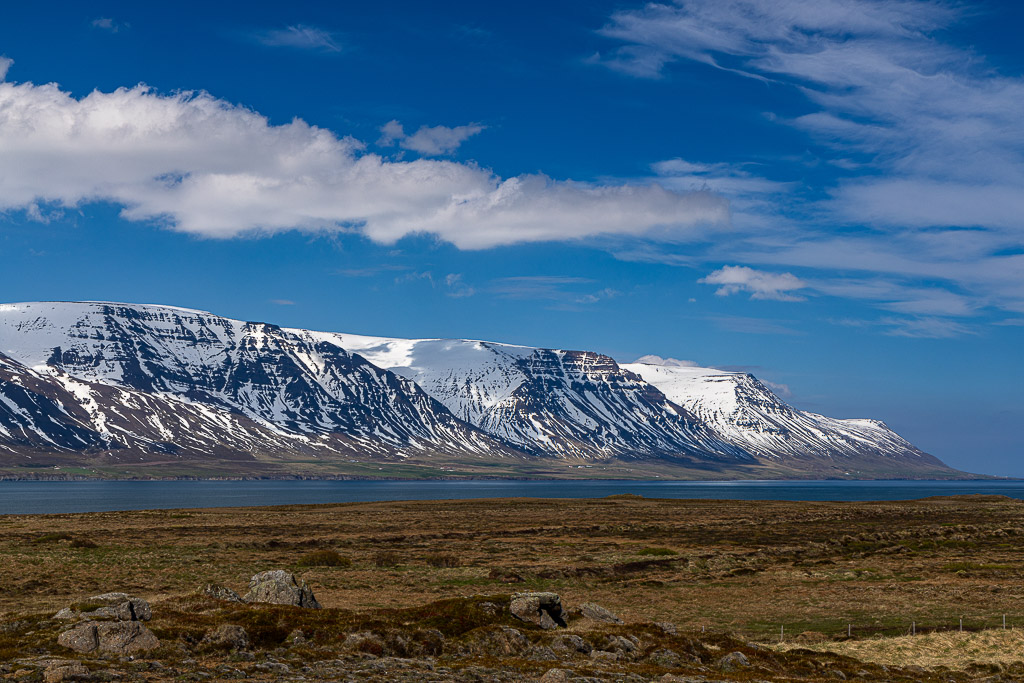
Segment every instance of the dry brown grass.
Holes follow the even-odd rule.
[[[560,593],[567,604],[595,601],[632,622],[674,622],[683,634],[734,632],[743,638],[769,641],[784,624],[787,633],[816,632],[829,640],[845,634],[847,622],[854,624],[855,636],[900,635],[913,619],[923,628],[954,624],[962,613],[969,628],[992,627],[1004,612],[1011,625],[1024,626],[1024,503],[994,496],[877,503],[810,503],[652,500],[624,497],[596,500],[523,500],[434,501],[0,517],[0,616],[52,611],[89,595],[122,589],[158,602],[187,594],[203,583],[219,583],[243,592],[252,573],[281,567],[295,571],[312,587],[322,605],[352,610],[407,609],[465,595],[509,593],[513,590],[550,590]],[[351,560],[351,566],[301,566],[303,557],[329,548]],[[75,539],[89,539],[99,547],[76,547]]]
[[[980,665],[1007,665],[1024,662],[1024,631],[1012,629],[974,632],[939,632],[913,636],[883,637],[814,644],[785,646],[779,649],[790,650],[798,647],[823,652],[830,652],[889,666],[918,666],[930,668],[943,666],[959,670],[963,670]]]

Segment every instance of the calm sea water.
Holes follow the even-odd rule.
[[[1024,481],[809,481],[791,482],[769,481],[680,482],[654,481],[524,481],[473,480],[469,481],[108,481],[52,482],[0,481],[0,514],[41,514],[123,510],[277,505],[399,500],[432,500],[506,497],[569,498],[595,498],[627,493],[651,498],[834,501],[905,500],[940,495],[971,494],[998,494],[1024,500]]]

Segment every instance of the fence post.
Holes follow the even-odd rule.
[[[849,624],[848,622],[848,638],[852,636],[852,624]]]
[[[963,631],[963,619],[961,616],[959,623],[959,629],[962,634]]]
[[[784,638],[784,625],[780,625],[780,643],[783,642]]]

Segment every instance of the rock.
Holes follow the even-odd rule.
[[[104,615],[123,621],[149,621],[152,617],[151,607],[147,601],[121,592],[114,592],[91,597],[85,602],[92,603],[104,603],[104,606],[91,613],[84,614],[83,617],[94,618]]]
[[[616,624],[622,625],[625,622],[608,610],[594,603],[588,602],[580,605],[578,611],[581,616],[598,622]]]
[[[79,607],[88,606],[88,609],[78,610],[74,606],[64,608],[55,614],[54,618],[60,620],[93,620],[112,619],[122,621],[149,621],[152,617],[151,607],[146,600],[131,596],[125,593],[116,592],[90,597],[80,603]]]
[[[159,646],[159,640],[148,628],[138,621],[87,621],[78,624],[58,636],[58,644],[81,653],[90,653],[96,650],[118,654],[130,654],[150,650]]]
[[[101,622],[96,625],[100,651],[126,655],[151,650],[159,646],[159,639],[144,625],[138,621]]]
[[[581,637],[574,634],[560,634],[552,639],[550,646],[552,650],[559,654],[565,655],[582,654],[589,654],[593,649],[592,645]]]
[[[303,631],[299,629],[296,629],[287,636],[286,640],[290,645],[295,646],[303,645],[308,642]]]
[[[68,648],[80,653],[87,653],[92,652],[98,649],[99,643],[97,630],[95,622],[83,622],[60,634],[58,638],[58,644],[63,647]]]
[[[600,650],[595,650],[590,653],[590,658],[595,661],[608,663],[613,662],[617,662],[621,657],[620,653]]]
[[[469,635],[467,644],[471,654],[487,655],[500,657],[507,656],[517,656],[527,651],[531,644],[524,634],[516,629],[505,626],[494,626],[476,630]]]
[[[274,570],[259,573],[253,576],[249,583],[248,592],[243,598],[244,602],[277,604],[319,609],[320,605],[315,598],[312,591],[304,582],[300,584],[294,575],[284,570]]]
[[[676,625],[670,622],[659,622],[654,625],[668,635],[677,635],[678,631]]]
[[[535,646],[530,648],[525,658],[536,661],[558,661],[559,658],[552,649],[542,646]]]
[[[45,669],[42,680],[46,683],[61,683],[78,678],[83,678],[89,676],[89,669],[80,662],[65,661],[63,662],[53,662]]]
[[[568,672],[562,669],[554,668],[549,670],[542,676],[538,679],[538,683],[566,683],[570,680]]]
[[[531,592],[529,593],[517,593],[512,596],[510,603],[510,610],[513,616],[525,622],[532,623],[546,629],[552,629],[566,626],[562,609],[560,596],[556,593],[544,592]]]
[[[248,649],[250,643],[248,634],[242,626],[230,624],[223,624],[206,633],[201,642],[202,644],[239,651]]]
[[[634,637],[630,638],[614,635],[609,635],[606,640],[606,650],[619,652],[625,654],[630,654],[636,651],[638,647],[638,640]]]
[[[735,651],[720,658],[717,663],[717,667],[722,671],[729,672],[750,666],[749,661],[743,653]]]
[[[478,606],[484,613],[491,617],[496,617],[501,613],[502,609],[498,604],[488,601],[480,602]]]
[[[670,649],[662,648],[653,652],[647,657],[647,661],[653,665],[665,668],[676,668],[680,666],[681,662],[681,658],[679,654]]]
[[[241,603],[244,601],[239,594],[230,588],[217,584],[210,583],[199,589],[199,593],[213,599],[230,602]]]

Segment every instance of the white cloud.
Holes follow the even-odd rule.
[[[773,186],[756,167],[667,161],[654,167],[668,187],[679,188],[703,181],[732,200],[738,234],[728,243],[711,244],[702,256],[707,261],[733,260],[747,263],[880,274],[881,295],[872,297],[836,278],[823,276],[812,283],[819,291],[869,300],[890,311],[927,316],[966,316],[988,307],[1024,312],[1024,117],[1020,116],[1024,77],[1002,74],[973,49],[955,45],[957,24],[970,15],[970,5],[952,0],[678,0],[672,4],[656,2],[613,14],[601,33],[621,44],[595,61],[641,77],[660,77],[674,62],[690,62],[768,82],[778,94],[789,86],[794,108],[804,107],[805,114],[768,119],[801,130],[820,145],[813,152],[834,171],[820,174],[822,199],[793,195],[786,186]],[[822,225],[870,226],[840,238]]]
[[[117,33],[130,27],[130,25],[126,23],[120,23],[108,17],[95,18],[91,23],[93,27],[113,33]]]
[[[8,71],[13,64],[14,63],[12,59],[6,57],[0,56],[0,82],[4,81],[8,72]]]
[[[750,293],[752,299],[760,299],[782,301],[803,301],[804,297],[790,293],[805,288],[808,284],[790,273],[771,273],[757,270],[744,266],[725,266],[697,281],[705,284],[720,285],[715,294],[722,296],[743,292]]]
[[[465,282],[461,273],[451,273],[446,276],[444,281],[447,288],[447,295],[454,298],[463,298],[475,295],[475,288]]]
[[[331,32],[315,27],[298,24],[289,26],[283,29],[276,29],[258,32],[254,34],[256,40],[265,45],[275,47],[286,47],[327,52],[340,52],[342,48],[337,39]]]
[[[479,133],[484,130],[484,126],[477,124],[471,124],[454,127],[449,127],[441,125],[432,127],[422,126],[412,135],[406,135],[402,124],[393,119],[381,127],[381,136],[377,142],[378,145],[387,147],[397,144],[404,149],[410,150],[426,156],[435,156],[451,154],[467,139]]]
[[[465,250],[528,242],[574,240],[614,235],[676,240],[703,226],[728,224],[728,201],[709,192],[675,192],[656,185],[582,183],[532,175],[501,178],[476,165],[437,160],[391,161],[365,151],[363,144],[298,120],[275,126],[257,113],[201,93],[158,94],[143,86],[75,98],[55,85],[2,82],[0,90],[0,209],[25,209],[40,201],[67,207],[104,200],[123,205],[122,217],[135,221],[159,221],[171,229],[207,237],[224,238],[297,229],[358,232],[375,241],[388,244],[410,234],[430,233]]]
[[[700,367],[697,362],[689,360],[683,360],[672,358],[664,358],[657,355],[649,354],[636,359],[635,363],[660,366],[681,367]]]

